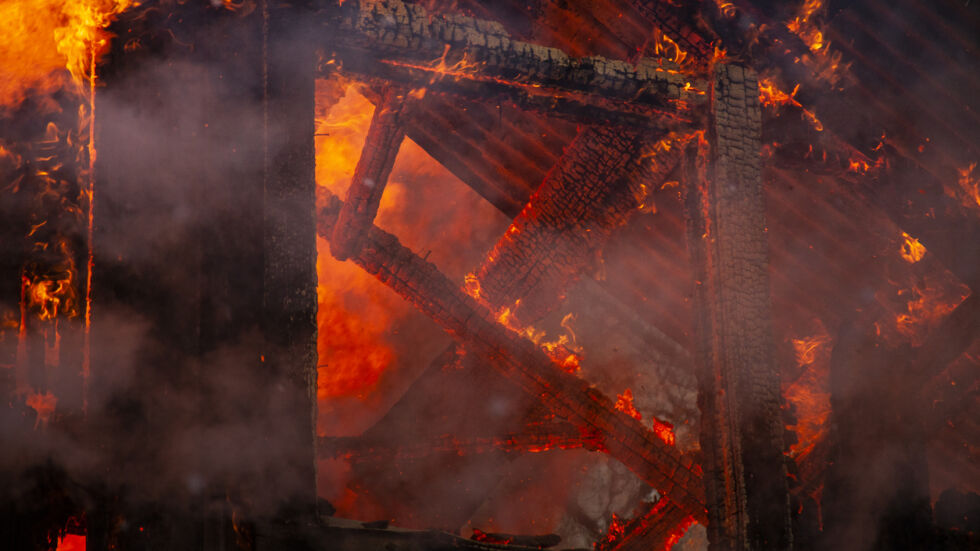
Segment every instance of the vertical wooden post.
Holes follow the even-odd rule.
[[[285,488],[297,514],[314,513],[316,498],[314,457],[317,349],[316,344],[316,256],[314,124],[315,100],[315,56],[309,2],[288,3],[266,0],[263,4],[263,25],[265,86],[264,276],[262,331],[269,347],[266,362],[288,385],[278,397],[292,425],[278,428],[284,432],[277,437],[284,443],[282,464],[285,479],[276,483]]]
[[[766,227],[760,153],[760,110],[757,78],[751,71],[733,63],[715,66],[707,140],[700,143],[687,198],[689,247],[695,269],[696,342],[706,493],[709,515],[709,538],[712,550],[787,549],[791,546],[789,503],[782,440],[780,381],[773,359]]]

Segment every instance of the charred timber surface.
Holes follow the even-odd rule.
[[[694,522],[693,518],[666,497],[663,497],[644,514],[628,523],[624,529],[622,536],[612,541],[599,542],[596,547],[597,551],[633,551],[656,550],[669,550]]]
[[[332,255],[339,260],[345,260],[357,252],[363,233],[371,226],[377,213],[383,193],[405,134],[401,119],[405,91],[393,86],[387,86],[383,90],[375,109],[362,152],[351,181],[343,208],[339,214],[330,243]]]
[[[518,320],[529,323],[539,319],[558,304],[568,287],[597,256],[613,229],[624,224],[630,214],[638,211],[638,197],[647,189],[659,186],[676,166],[681,156],[680,138],[666,138],[659,143],[667,149],[653,152],[643,151],[654,147],[639,133],[612,128],[590,127],[583,130],[567,149],[564,154],[491,252],[487,261],[478,273],[481,300],[493,305],[510,305],[522,300],[512,311]]]
[[[262,332],[270,345],[265,357],[266,367],[281,375],[286,382],[276,393],[290,423],[275,427],[281,438],[293,445],[282,450],[280,487],[291,494],[287,507],[303,517],[314,515],[316,502],[315,447],[317,351],[317,303],[314,133],[315,95],[315,57],[313,44],[295,38],[309,33],[312,2],[299,2],[291,5],[272,3],[263,6],[264,36],[266,54],[264,75],[265,93],[263,105],[265,112],[263,232],[264,255]]]
[[[557,49],[516,40],[497,22],[456,15],[430,13],[421,6],[394,0],[350,0],[335,6],[325,23],[331,31],[326,42],[346,72],[397,82],[410,87],[461,95],[485,102],[504,99],[524,108],[578,118],[625,124],[684,123],[691,121],[688,112],[691,105],[704,103],[703,87],[692,77],[650,58],[634,63],[597,57],[574,58]]]
[[[718,64],[715,69],[707,152],[702,146],[701,162],[694,172],[697,188],[688,192],[689,240],[697,284],[695,295],[699,404],[702,410],[701,441],[709,515],[709,539],[712,549],[788,549],[791,543],[788,493],[782,439],[780,379],[773,359],[765,215],[760,156],[760,113],[756,75],[738,65]]]
[[[662,493],[669,496],[689,514],[700,520],[705,518],[699,468],[690,457],[663,442],[650,430],[631,417],[616,410],[612,401],[582,380],[562,370],[535,344],[496,322],[490,312],[461,290],[432,265],[401,244],[396,237],[373,226],[366,235],[364,246],[353,261],[408,300],[457,338],[466,342],[469,350],[488,359],[491,365],[530,394],[539,398],[553,413],[586,431],[601,434],[601,447]],[[336,197],[328,196],[319,212],[318,231],[321,236],[330,236],[342,203]]]

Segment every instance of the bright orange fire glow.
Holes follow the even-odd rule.
[[[897,331],[909,339],[914,347],[922,344],[932,330],[970,294],[969,288],[961,283],[942,282],[937,278],[926,277],[921,286],[914,286],[900,291],[898,295],[907,300],[906,308],[907,312],[896,314],[895,321]]]
[[[914,238],[907,233],[903,232],[903,240],[900,251],[901,255],[908,263],[913,264],[919,261],[923,258],[927,251],[926,247],[918,241],[918,239]]]
[[[797,442],[790,447],[790,455],[797,459],[810,452],[817,442],[823,438],[827,428],[827,422],[831,410],[828,384],[830,355],[832,339],[820,325],[816,334],[791,340],[797,363],[804,370],[785,391],[785,399],[794,407],[797,421],[796,425],[789,427],[796,432]]]
[[[795,86],[792,92],[788,93],[782,91],[770,78],[763,78],[759,80],[760,100],[763,106],[769,107],[774,109],[784,105],[791,105],[800,109],[803,116],[816,131],[822,131],[823,127],[822,123],[812,111],[806,109],[794,98],[799,89],[799,85]]]
[[[665,421],[661,421],[655,417],[652,419],[653,423],[652,429],[655,435],[668,445],[673,447],[676,443],[676,438],[673,424]]]
[[[633,393],[628,387],[623,393],[617,396],[617,400],[615,404],[615,408],[620,411],[625,413],[638,421],[642,421],[642,416],[635,407],[633,401]]]
[[[86,551],[86,536],[83,535],[67,534],[60,538],[59,539],[56,551]]]
[[[368,274],[352,263],[336,261],[329,253],[329,246],[321,240],[317,247],[321,252],[317,259],[318,287],[318,354],[324,360],[318,368],[318,398],[322,400],[342,396],[364,397],[377,383],[381,375],[393,361],[394,351],[385,342],[385,334],[394,319],[402,314],[406,307]],[[321,121],[317,128],[316,159],[317,183],[343,198],[354,171],[373,111],[373,105],[351,86],[345,95],[331,110],[327,120]],[[397,191],[390,187],[382,197],[382,209],[396,197]]]
[[[113,16],[133,4],[133,0],[7,0],[0,4],[0,33],[4,38],[0,43],[0,64],[4,77],[0,82],[0,105],[11,107],[18,105],[27,95],[36,91],[48,93],[63,87],[73,80],[79,86],[80,96],[87,92],[83,85],[88,80],[93,62],[107,50],[109,36],[104,30]]]
[[[823,33],[815,22],[815,17],[823,6],[823,0],[804,0],[795,18],[786,24],[787,28],[802,39],[807,44],[811,51],[815,53],[819,51],[826,45],[824,41]]]
[[[980,215],[980,174],[974,173],[978,163],[970,163],[972,164],[958,170],[957,186],[946,186],[946,193],[956,199],[965,208],[974,211],[974,213]]]

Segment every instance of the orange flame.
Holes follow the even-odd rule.
[[[620,411],[625,413],[638,421],[642,421],[642,416],[635,407],[633,401],[633,393],[628,387],[623,393],[617,396],[617,400],[615,404],[615,408]]]
[[[653,425],[652,427],[654,434],[666,444],[670,446],[675,446],[676,442],[676,437],[673,424],[665,421],[662,421],[655,417],[652,418]]]
[[[109,35],[104,31],[113,17],[131,5],[134,0],[7,0],[0,4],[0,32],[5,38],[0,44],[0,67],[5,76],[0,82],[0,106],[16,107],[32,90],[48,93],[61,89],[71,81],[80,86],[80,96],[87,92],[82,86],[90,77],[92,64],[108,50]]]
[[[798,83],[794,88],[792,92],[788,93],[782,91],[770,78],[762,78],[759,82],[759,88],[760,92],[759,99],[763,106],[774,108],[785,105],[791,105],[799,108],[803,116],[817,132],[822,131],[823,127],[822,123],[813,112],[804,108],[795,98],[799,88]]]
[[[902,234],[903,240],[900,252],[903,259],[911,264],[918,262],[923,258],[927,251],[926,247],[917,240],[904,231]]]
[[[318,369],[318,398],[322,400],[343,396],[365,397],[394,359],[394,351],[385,342],[386,331],[396,317],[404,313],[405,307],[365,272],[352,263],[336,261],[329,253],[329,245],[323,240],[318,240],[318,353],[323,360]],[[373,111],[373,106],[350,85],[342,99],[331,109],[327,118],[318,122],[316,150],[316,184],[327,188],[336,195],[344,196],[354,171]],[[382,199],[382,208],[392,201],[394,193],[386,193]]]
[[[797,363],[803,370],[799,377],[785,390],[785,400],[794,407],[796,415],[796,425],[788,427],[796,432],[797,442],[790,447],[790,455],[798,459],[811,451],[818,441],[824,437],[831,408],[828,384],[830,347],[832,339],[820,324],[819,332],[813,335],[791,340]]]
[[[947,186],[946,193],[960,202],[965,209],[973,210],[976,214],[980,214],[980,176],[974,173],[977,166],[976,161],[965,167],[957,170],[958,174],[957,182],[957,186]]]

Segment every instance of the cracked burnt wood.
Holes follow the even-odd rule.
[[[631,417],[615,409],[613,401],[580,379],[562,370],[535,344],[496,322],[491,313],[440,273],[437,268],[400,244],[396,237],[373,226],[365,237],[365,245],[352,260],[410,302],[458,339],[466,343],[469,351],[487,359],[492,366],[531,395],[536,397],[556,415],[584,430],[601,434],[602,447],[647,482],[672,499],[689,514],[700,520],[705,519],[700,470],[690,457],[661,441],[653,432]],[[318,231],[321,236],[330,236],[342,201],[328,194],[318,215]]]
[[[689,122],[689,106],[704,103],[704,96],[686,85],[700,87],[693,77],[651,59],[642,59],[634,63],[597,57],[574,58],[557,49],[515,40],[500,23],[458,15],[429,13],[421,6],[394,0],[352,0],[335,7],[323,23],[330,31],[325,43],[339,60],[343,71],[396,82],[412,87],[461,95],[486,102],[503,99],[525,108],[586,120],[603,120],[609,123],[649,125],[656,120],[664,124]]]
[[[382,196],[405,134],[401,120],[405,91],[395,86],[386,86],[378,99],[361,154],[350,184],[344,204],[330,240],[331,254],[339,260],[345,260],[357,252],[363,232],[374,222]]]
[[[597,551],[626,551],[669,550],[694,522],[693,518],[674,503],[669,498],[661,497],[647,512],[631,521],[625,526],[622,536],[612,541],[605,541],[597,543],[596,547]]]
[[[665,138],[666,149],[648,154],[644,150],[650,147],[639,132],[605,127],[590,127],[583,130],[570,146],[488,256],[488,260],[477,273],[480,299],[488,304],[512,306],[513,315],[524,324],[536,321],[560,303],[569,285],[575,281],[586,267],[593,264],[613,229],[624,224],[631,214],[638,211],[639,198],[646,190],[658,187],[677,164],[681,156],[680,138]]]
[[[773,358],[765,213],[760,154],[760,112],[756,75],[740,66],[719,63],[715,68],[708,145],[701,145],[692,188],[688,190],[689,244],[695,270],[696,348],[700,406],[702,410],[701,441],[709,517],[708,532],[712,550],[787,549],[791,546],[789,505],[785,463],[783,457],[780,380]]]

